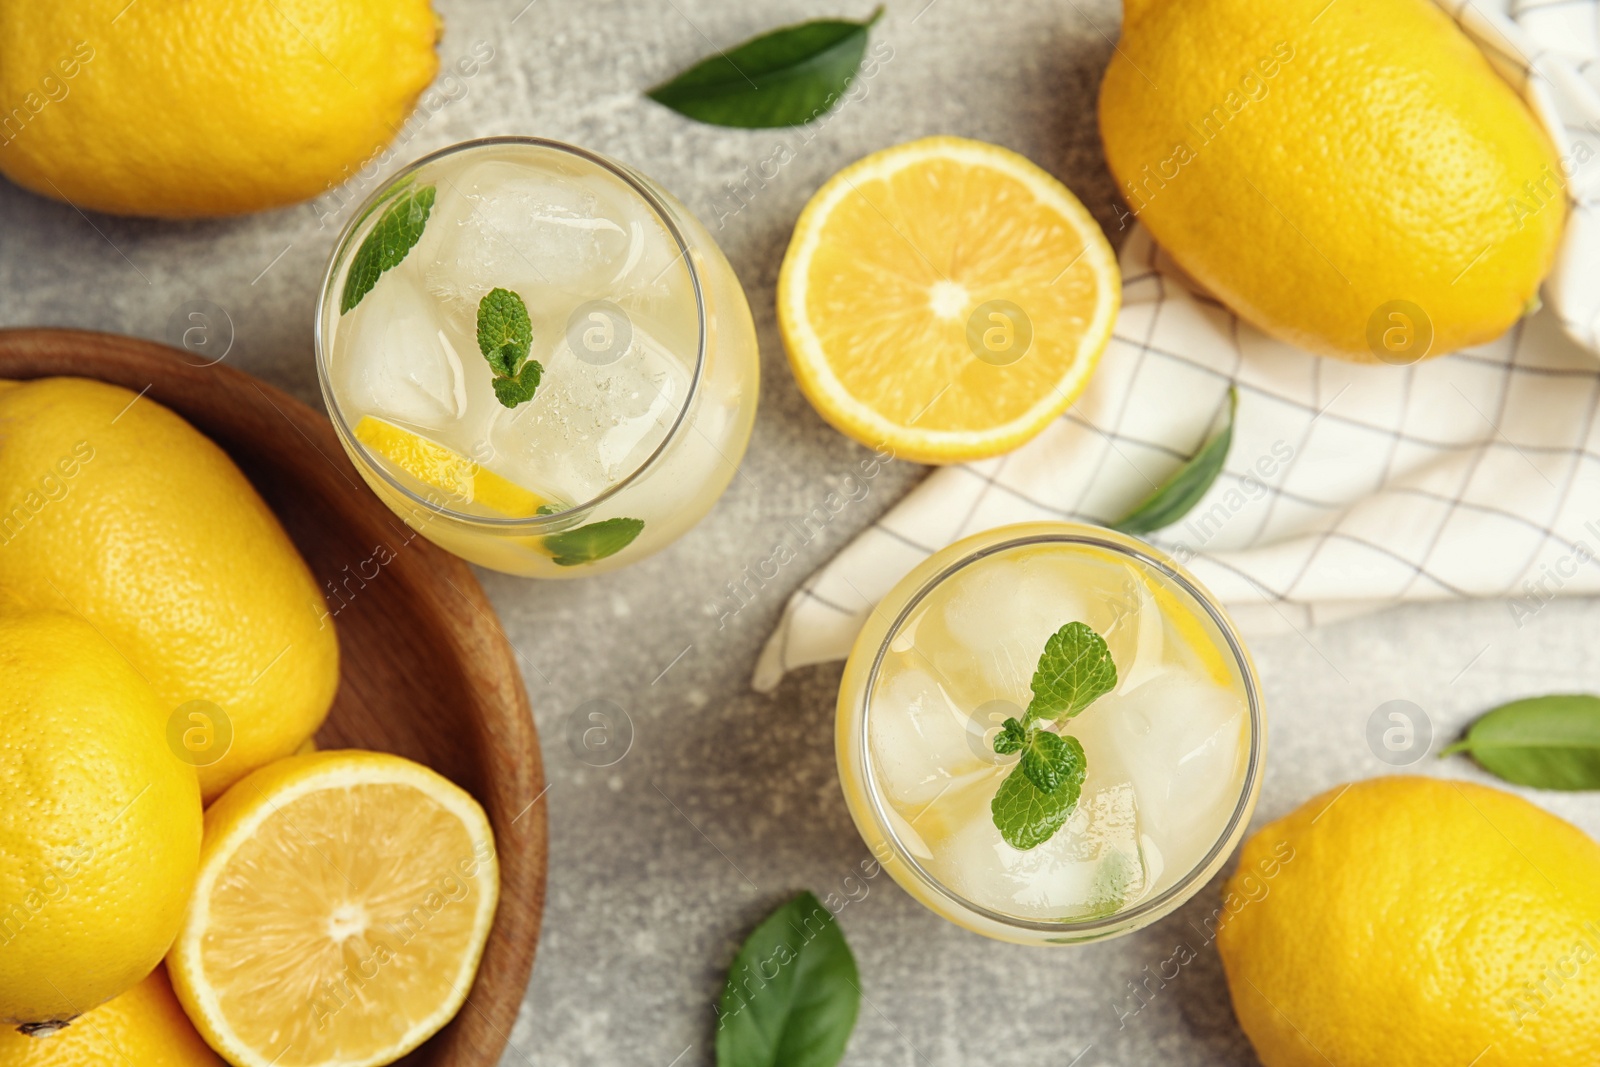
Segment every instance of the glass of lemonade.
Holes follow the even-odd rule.
[[[467,560],[516,575],[567,577],[613,569],[665,546],[703,517],[730,482],[749,440],[758,396],[759,350],[741,284],[708,232],[678,201],[648,178],[603,156],[558,142],[530,137],[499,137],[456,145],[416,161],[368,199],[337,242],[323,286],[316,333],[318,376],[332,423],[359,473],[386,504],[422,535]]]
[[[1168,914],[1195,894],[1220,868],[1245,831],[1260,786],[1266,727],[1253,665],[1225,613],[1179,564],[1142,542],[1109,530],[1066,523],[1029,523],[989,531],[944,548],[907,575],[878,606],[857,640],[845,670],[838,704],[836,750],[846,801],[860,833],[897,882],[928,908],[963,927],[994,938],[1025,944],[1079,943],[1127,933]],[[1072,716],[1033,725],[1077,740],[1085,766],[1076,802],[1047,841],[1015,848],[997,826],[996,797],[1009,775],[1022,772],[1017,754],[998,754],[995,743],[1008,719],[1026,721],[1042,654],[1053,635],[1075,622],[1101,636],[1115,670],[1103,694]]]

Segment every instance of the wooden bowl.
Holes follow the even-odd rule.
[[[393,752],[430,766],[464,787],[483,805],[493,826],[501,868],[499,908],[467,1006],[443,1030],[400,1063],[433,1067],[492,1067],[504,1050],[530,975],[542,913],[548,857],[542,762],[530,707],[513,652],[480,586],[464,563],[412,532],[373,495],[349,462],[326,418],[280,390],[239,371],[157,343],[120,336],[62,329],[0,330],[0,379],[83,376],[141,391],[184,417],[228,452],[280,518],[323,590],[339,633],[342,677],[329,718],[316,737],[321,748],[356,747]],[[381,545],[394,555],[374,577],[372,558]]]

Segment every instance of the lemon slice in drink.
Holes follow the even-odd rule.
[[[415,479],[446,494],[452,504],[476,504],[508,517],[532,516],[540,506],[549,503],[546,499],[485,468],[465,455],[384,419],[369,415],[361,417],[353,434],[363,445]]]
[[[332,751],[290,757],[257,770],[234,785],[207,810],[199,873],[182,929],[167,959],[173,987],[189,1016],[210,1045],[237,1067],[371,1067],[392,1062],[422,1043],[456,1014],[469,991],[495,911],[498,893],[498,869],[490,825],[478,804],[465,791],[423,766],[382,752]]]
[[[797,224],[778,278],[778,320],[789,359],[801,389],[823,417],[845,435],[916,462],[942,463],[972,460],[1010,451],[1034,436],[1077,399],[1107,342],[1120,301],[1120,280],[1113,252],[1088,211],[1059,181],[1020,155],[994,145],[953,137],[931,137],[877,152],[838,172],[809,202]]]

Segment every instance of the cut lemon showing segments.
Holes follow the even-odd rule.
[[[1093,218],[1065,186],[1026,158],[998,146],[941,135],[876,152],[839,172],[816,193],[799,218],[778,278],[778,321],[793,371],[804,394],[829,423],[857,441],[915,462],[948,463],[979,459],[1012,450],[1036,435],[1078,397],[1106,346],[1120,302],[1120,279],[1113,252]]]
[[[185,1010],[206,1041],[236,1067],[375,1067],[402,1057],[438,1030],[460,1009],[472,983],[496,909],[498,872],[491,827],[479,805],[459,787],[419,764],[381,752],[331,751],[294,756],[260,768],[234,785],[206,811],[200,870],[182,929],[168,956],[169,977]]]
[[[509,517],[530,517],[548,500],[485,468],[467,456],[385,419],[367,415],[359,420],[353,433],[358,441],[400,470],[421,482],[446,494],[453,505],[474,504]]]

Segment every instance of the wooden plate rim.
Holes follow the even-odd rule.
[[[538,803],[545,787],[539,744],[530,705],[513,650],[480,584],[463,561],[419,537],[407,545],[407,571],[417,580],[432,578],[446,583],[460,594],[453,609],[438,603],[441,626],[453,637],[456,655],[471,656],[472,673],[486,684],[471,698],[492,721],[478,722],[479,731],[491,734],[498,757],[480,797],[495,829],[501,872],[501,901],[473,988],[456,1020],[401,1062],[443,1067],[492,1067],[506,1048],[531,974],[542,917],[548,858],[548,828],[544,806]],[[193,422],[183,398],[199,395],[256,408],[264,401],[366,497],[363,506],[381,512],[383,526],[398,521],[360,480],[325,416],[277,387],[223,363],[205,363],[178,349],[152,341],[113,334],[65,328],[0,328],[0,379],[28,379],[57,376],[88,377],[127,387],[166,405]]]

